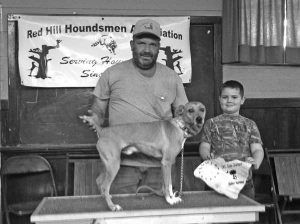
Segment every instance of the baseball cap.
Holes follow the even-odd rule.
[[[156,36],[159,40],[160,38],[160,27],[159,23],[151,19],[141,19],[136,22],[133,32],[133,36],[138,36],[144,34],[150,34]]]

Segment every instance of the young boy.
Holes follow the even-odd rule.
[[[210,119],[205,122],[201,139],[201,143],[199,147],[200,156],[205,160],[221,157],[226,161],[230,161],[236,159],[247,162],[252,164],[254,169],[258,169],[264,157],[264,152],[262,147],[262,143],[259,131],[255,122],[239,114],[240,108],[245,101],[244,94],[244,89],[242,84],[234,80],[224,82],[220,89],[219,103],[223,113],[220,115]],[[255,195],[252,177],[252,173],[251,171],[245,185],[240,193],[244,194],[253,199]]]

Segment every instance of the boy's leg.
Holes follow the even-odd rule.
[[[255,198],[255,193],[254,184],[252,179],[251,179],[247,181],[244,187],[240,192],[242,194],[243,194],[248,197],[254,200]],[[250,223],[246,223],[249,224],[253,224],[253,222],[248,222]]]
[[[240,193],[245,195],[250,198],[254,200],[255,198],[255,193],[254,184],[252,179],[248,180],[243,188],[240,192]]]

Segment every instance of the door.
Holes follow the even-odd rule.
[[[201,101],[207,108],[206,120],[220,113],[218,99],[218,90],[222,82],[221,55],[221,35],[220,22],[218,19],[204,20],[198,19],[194,21],[191,21],[190,40],[192,63],[192,82],[184,85],[189,101]],[[199,135],[189,139],[189,142],[199,141]]]

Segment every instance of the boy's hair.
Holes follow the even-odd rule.
[[[221,85],[220,89],[220,93],[219,94],[221,95],[224,88],[228,88],[239,89],[240,91],[241,98],[242,97],[244,97],[244,89],[243,85],[239,82],[235,80],[229,80],[225,82]]]

